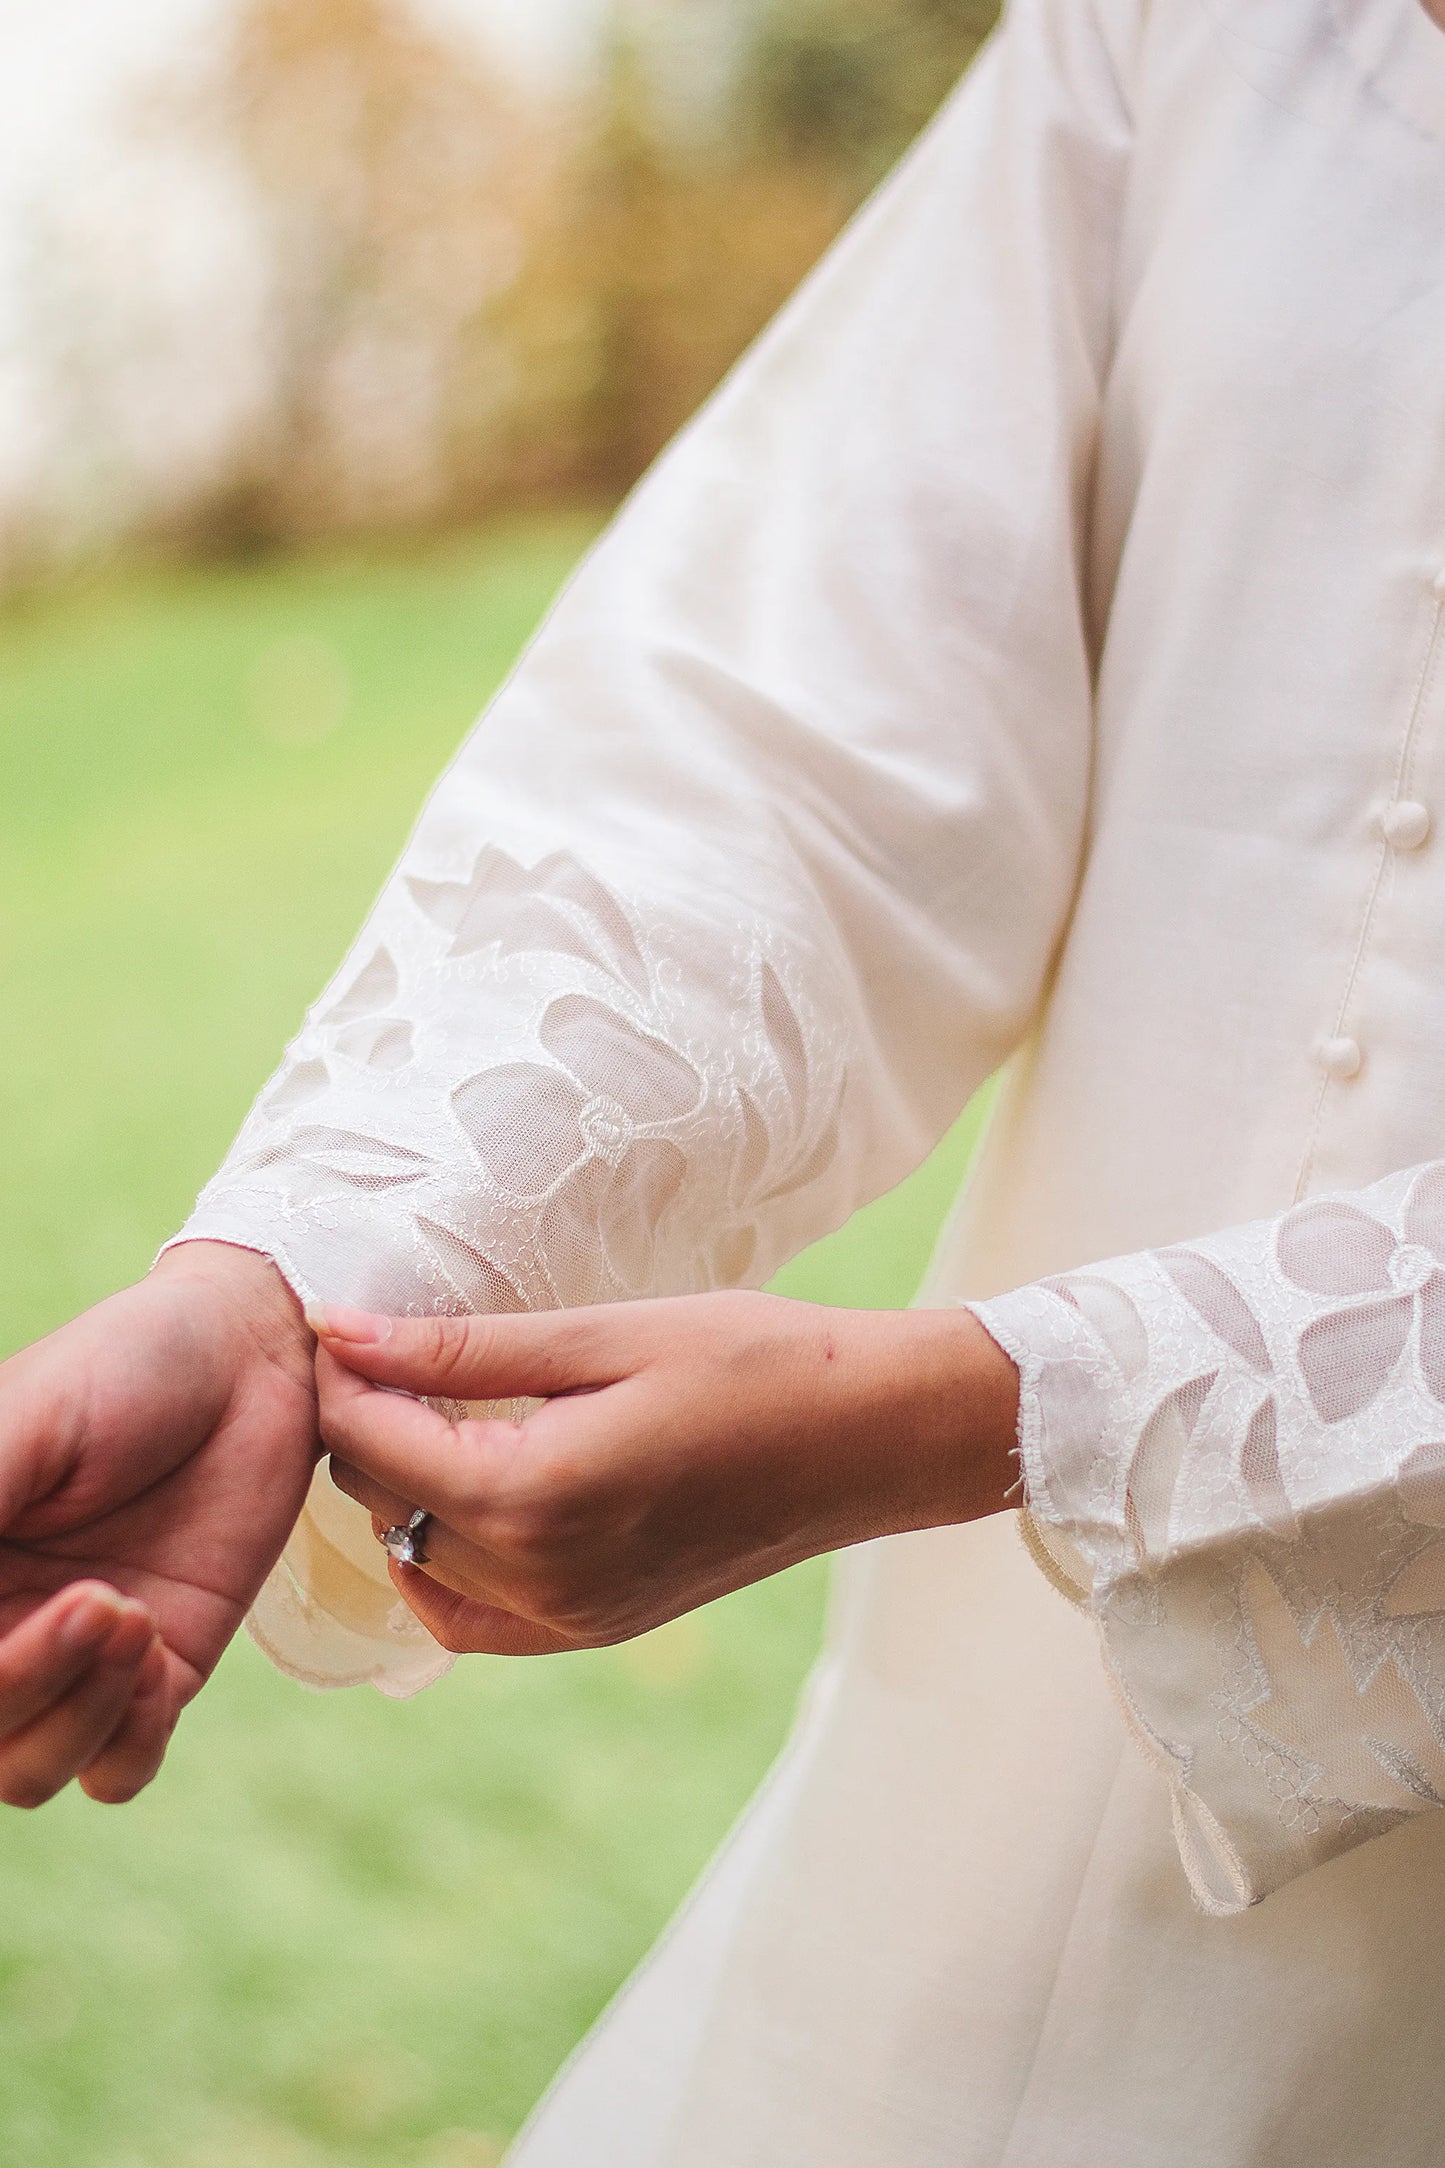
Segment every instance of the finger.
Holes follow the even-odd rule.
[[[521,1426],[500,1422],[448,1423],[438,1412],[419,1401],[375,1389],[345,1370],[323,1349],[318,1351],[317,1368],[320,1426],[323,1440],[334,1457],[362,1473],[393,1498],[407,1502],[406,1512],[421,1508],[458,1527],[469,1523],[520,1448],[524,1437]]]
[[[404,1500],[353,1465],[332,1454],[327,1465],[332,1484],[368,1512],[379,1530],[405,1523],[415,1509],[413,1502]]]
[[[12,1356],[2,1364],[5,1405],[5,1450],[0,1455],[0,1530],[11,1531],[36,1499],[50,1496],[62,1486],[75,1460],[76,1428],[70,1409],[58,1404],[54,1384],[40,1346]]]
[[[156,1639],[144,1656],[129,1707],[116,1731],[79,1775],[81,1787],[91,1799],[104,1804],[123,1804],[136,1796],[157,1774],[174,1728],[179,1699],[164,1646]]]
[[[0,1800],[15,1807],[32,1808],[47,1802],[95,1759],[120,1726],[129,1707],[147,1654],[155,1639],[153,1623],[141,1606],[127,1606],[92,1666],[71,1692],[0,1746]]]
[[[549,1396],[610,1383],[625,1374],[636,1352],[641,1314],[652,1305],[626,1304],[565,1311],[464,1317],[388,1318],[335,1305],[309,1309],[306,1316],[322,1345],[347,1366],[374,1381],[414,1392],[467,1400]]]
[[[413,1613],[443,1648],[454,1654],[490,1654],[502,1656],[524,1656],[573,1652],[577,1646],[545,1627],[498,1607],[444,1587],[420,1570],[392,1564],[391,1573],[395,1585]]]
[[[22,1730],[67,1693],[90,1667],[127,1608],[117,1592],[104,1583],[86,1580],[61,1591],[0,1640],[0,1742]]]
[[[415,1569],[447,1589],[486,1605],[498,1604],[506,1611],[513,1597],[500,1566],[480,1545],[462,1536],[434,1516],[427,1519],[423,1533],[424,1554]],[[378,1543],[386,1530],[405,1523],[414,1509],[355,1468],[333,1459],[330,1464],[332,1482],[369,1512]]]

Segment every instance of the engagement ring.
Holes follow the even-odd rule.
[[[417,1509],[404,1524],[393,1525],[382,1532],[379,1539],[391,1558],[404,1565],[419,1566],[425,1562],[423,1531],[431,1515],[425,1510]]]

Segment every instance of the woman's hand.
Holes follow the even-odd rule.
[[[972,1519],[1004,1508],[1013,1485],[1017,1379],[1013,1365],[968,1311],[861,1312],[824,1308],[765,1295],[732,1293],[516,1316],[391,1321],[336,1307],[308,1314],[318,1335],[321,1424],[336,1484],[373,1513],[379,1530],[426,1509],[425,1564],[391,1567],[399,1591],[439,1642],[455,1652],[542,1653],[617,1642],[810,1556],[889,1533]],[[406,1393],[469,1401],[540,1397],[544,1404],[521,1424],[495,1420],[452,1422]]]
[[[312,1342],[294,1297],[266,1259],[225,1245],[193,1243],[167,1253],[150,1276],[0,1365],[0,1803],[37,1806],[77,1776],[90,1796],[111,1802],[129,1798],[155,1774],[180,1710],[217,1661],[283,1544],[304,1498],[316,1451]]]

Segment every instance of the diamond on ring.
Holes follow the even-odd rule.
[[[419,1509],[412,1514],[407,1522],[391,1526],[383,1531],[379,1540],[392,1559],[404,1565],[416,1566],[425,1563],[423,1532],[426,1523],[431,1517],[427,1511]]]

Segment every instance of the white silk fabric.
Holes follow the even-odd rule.
[[[1439,1159],[1445,1140],[1445,255],[1445,40],[1413,0],[1022,0],[936,127],[620,517],[439,789],[349,961],[307,1024],[186,1231],[266,1250],[305,1293],[408,1310],[584,1301],[751,1279],[899,1177],[1001,1061],[1009,1072],[977,1171],[936,1259],[925,1300],[975,1300],[1022,1367],[1034,1546],[1081,1600],[1062,1603],[1003,1519],[862,1548],[843,1561],[835,1625],[788,1753],[694,1899],[534,2120],[518,2168],[1425,2168],[1445,2126],[1445,1833],[1437,1654]],[[298,1675],[412,1690],[441,1660],[393,1608],[368,1533],[322,1492],[257,1610],[261,1638]]]

